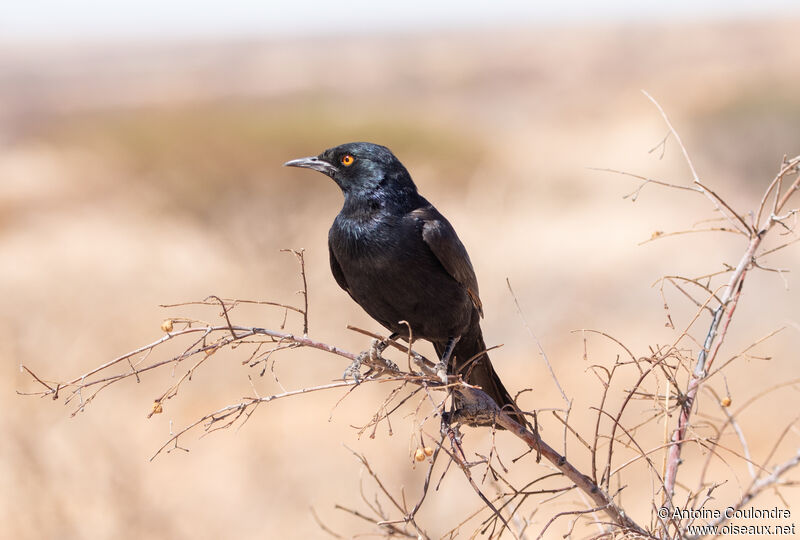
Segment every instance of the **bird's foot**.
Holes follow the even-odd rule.
[[[440,427],[440,432],[443,438],[451,440],[456,443],[460,443],[462,435],[458,421],[454,414],[447,412],[443,412]]]
[[[415,365],[420,368],[419,374],[424,375],[427,373],[430,373],[431,368],[432,370],[431,364],[427,359],[418,353],[411,351],[411,358]]]
[[[361,353],[354,359],[350,366],[347,367],[343,373],[342,378],[345,382],[350,378],[354,379],[355,384],[360,384],[361,380],[361,375],[360,370],[361,366],[364,361],[365,353]]]
[[[387,369],[391,371],[399,371],[398,366],[390,360],[383,357],[382,354],[384,350],[388,347],[393,338],[390,337],[384,340],[380,340],[374,339],[371,344],[369,351],[368,350],[370,363],[382,369]]]
[[[448,381],[447,376],[447,365],[444,361],[440,361],[435,364],[433,368],[436,375],[442,382],[443,384],[447,384]]]
[[[346,369],[343,375],[343,379],[353,378],[358,385],[361,379],[360,369],[363,364],[367,364],[371,368],[376,368],[382,371],[399,371],[398,366],[393,362],[383,357],[382,352],[388,347],[390,340],[380,340],[374,339],[369,349],[360,353],[350,366]]]
[[[399,367],[393,362],[391,360],[381,357],[380,358],[381,362],[383,363],[383,367],[387,370],[392,371],[396,371],[394,372],[400,371]]]
[[[392,338],[388,338],[384,340],[373,339],[370,347],[368,350],[360,353],[366,357],[366,362],[372,367],[384,370],[398,371],[399,369],[395,363],[387,359],[382,356],[383,351],[387,348]]]

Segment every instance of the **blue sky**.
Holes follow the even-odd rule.
[[[755,17],[791,13],[800,15],[800,3],[796,0],[717,0],[625,1],[621,0],[544,2],[511,0],[478,1],[474,0],[404,0],[389,2],[370,0],[298,0],[289,2],[262,0],[217,1],[203,0],[106,0],[0,0],[0,40],[62,41],[66,40],[174,38],[288,35],[323,32],[333,34],[357,32],[469,27],[515,23],[603,22],[640,19],[661,20],[688,20]]]

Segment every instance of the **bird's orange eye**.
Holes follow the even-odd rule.
[[[353,156],[348,154],[349,155],[346,155],[341,158],[341,162],[344,166],[348,166],[352,165],[354,161],[354,157]]]

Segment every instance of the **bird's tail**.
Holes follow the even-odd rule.
[[[454,348],[448,368],[449,373],[463,375],[467,383],[478,386],[496,402],[497,406],[523,426],[529,426],[529,422],[516,404],[494,369],[487,353],[480,326],[476,324],[467,334],[463,335]],[[444,353],[447,343],[435,342],[434,346],[437,354],[440,358]]]

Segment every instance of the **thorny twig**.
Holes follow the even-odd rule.
[[[678,469],[681,462],[681,450],[685,441],[697,392],[709,376],[710,369],[720,349],[737,306],[747,272],[751,268],[763,268],[758,262],[758,257],[785,247],[798,239],[791,241],[757,255],[763,240],[776,224],[790,232],[794,230],[783,222],[796,214],[796,210],[785,211],[785,206],[792,196],[800,187],[800,174],[783,192],[784,180],[788,175],[799,173],[800,156],[784,160],[775,178],[764,193],[752,224],[748,224],[743,215],[735,211],[716,193],[701,182],[687,151],[665,112],[654,98],[644,92],[647,97],[657,108],[679,146],[692,175],[692,185],[687,186],[652,180],[641,176],[628,174],[644,181],[634,193],[634,200],[644,185],[654,183],[667,187],[697,191],[706,196],[738,233],[748,236],[748,243],[743,255],[736,266],[725,269],[731,273],[726,286],[714,292],[706,285],[700,283],[698,279],[710,279],[711,275],[702,278],[685,280],[704,289],[709,295],[709,300],[699,303],[673,281],[679,276],[668,276],[675,287],[686,295],[699,307],[711,311],[712,318],[684,393],[679,393],[680,412],[677,425],[671,436],[666,458],[666,467],[663,487],[665,502],[671,509]],[[774,191],[773,204],[768,216],[762,221],[769,197]],[[713,298],[717,305],[712,309],[708,304]],[[681,339],[689,336],[688,329],[681,334]],[[657,233],[652,238],[661,238],[668,235]],[[729,422],[735,422],[732,416],[728,414]],[[746,444],[739,433],[747,454]],[[717,230],[731,230],[724,228],[713,228]],[[690,325],[694,325],[697,316]]]
[[[727,512],[723,513],[719,518],[710,523],[711,526],[717,526],[721,525],[730,519],[736,511],[742,508],[752,501],[755,497],[768,488],[772,488],[779,484],[783,476],[791,470],[800,464],[800,448],[798,448],[796,454],[786,461],[774,467],[771,474],[763,478],[754,478],[751,484],[739,500],[731,506],[734,512],[729,516]]]
[[[683,439],[688,428],[693,403],[698,390],[706,377],[726,334],[727,329],[737,305],[747,271],[753,263],[756,252],[766,235],[778,221],[774,211],[763,224],[756,223],[757,229],[750,230],[750,241],[719,299],[719,304],[716,308],[704,342],[688,384],[677,427],[674,431],[672,437],[674,445],[670,447],[667,460],[667,468],[664,487],[667,502],[671,505],[680,458]],[[795,191],[800,182],[800,175],[776,204],[776,211],[780,212],[791,194]],[[781,178],[791,172],[796,172],[800,161],[800,155],[792,159],[793,167],[783,166],[777,178]],[[720,333],[720,325],[723,320],[723,314],[725,322]]]
[[[57,388],[70,390],[74,393],[101,383],[107,384],[149,372],[159,367],[178,364],[197,354],[202,354],[204,359],[214,351],[240,343],[263,343],[253,338],[265,338],[267,343],[295,344],[299,347],[315,348],[352,360],[358,355],[306,337],[266,329],[230,324],[193,327],[176,330],[150,344],[118,358],[67,382],[51,383],[37,376],[33,378],[46,388],[31,395],[54,395]],[[535,434],[529,432],[501,411],[495,410],[497,422],[545,457],[580,489],[584,490],[623,530],[632,530],[644,535],[645,531],[612,502],[608,495]],[[171,449],[183,449],[178,441],[188,432],[200,426],[207,432],[228,428],[239,422],[245,422],[259,404],[312,392],[339,388],[352,387],[356,384],[349,381],[326,384],[260,397],[246,397],[241,401],[209,413],[175,433],[157,450],[153,457]],[[129,358],[150,350],[169,340],[200,334],[200,338],[193,340],[191,346],[177,356],[167,359],[155,360],[132,371],[124,362]],[[423,384],[430,388],[444,388],[435,375],[404,372],[379,366],[381,379],[364,378],[370,382],[379,380],[402,383]],[[461,385],[465,391],[481,394],[484,400],[491,401],[480,389],[467,386],[452,375],[448,385]],[[466,473],[469,469],[463,455],[459,458],[456,449],[461,447],[459,442],[449,454],[459,463]],[[182,379],[162,395],[162,401],[177,394]],[[121,373],[105,374],[117,365],[127,366]],[[411,520],[417,509],[406,514]],[[430,364],[429,360],[423,359],[424,364]]]
[[[700,436],[691,420],[698,392],[714,374],[776,331],[711,369],[724,341],[749,270],[762,268],[757,259],[792,244],[796,239],[759,253],[763,240],[776,225],[792,233],[797,210],[784,208],[800,186],[800,176],[789,183],[788,176],[799,172],[800,156],[784,160],[750,224],[715,192],[702,183],[681,140],[660,105],[646,93],[659,110],[682,151],[693,177],[690,185],[679,185],[628,173],[643,182],[631,196],[634,200],[645,185],[652,184],[703,194],[731,226],[709,228],[737,232],[749,240],[739,264],[694,279],[668,275],[660,280],[662,296],[665,282],[670,283],[697,307],[697,312],[673,344],[652,346],[649,354],[638,358],[620,341],[603,332],[589,331],[605,336],[624,349],[609,368],[595,361],[588,366],[604,387],[596,413],[593,436],[584,436],[570,424],[571,404],[537,338],[539,350],[567,407],[565,417],[552,412],[563,427],[564,456],[541,439],[536,414],[532,432],[501,410],[479,389],[452,375],[444,385],[432,371],[434,363],[396,341],[387,344],[407,355],[408,370],[402,370],[380,358],[369,357],[363,383],[390,382],[394,388],[364,430],[388,418],[422,389],[424,395],[417,408],[427,399],[433,412],[423,418],[440,418],[447,399],[433,399],[431,391],[454,390],[473,396],[495,423],[547,460],[555,470],[517,490],[505,477],[506,469],[495,450],[493,426],[491,451],[478,461],[469,461],[458,426],[445,426],[429,464],[419,501],[410,509],[403,491],[394,496],[362,455],[357,456],[393,508],[384,509],[378,501],[365,500],[375,517],[340,506],[336,507],[376,525],[384,534],[428,538],[417,521],[440,451],[448,457],[441,479],[455,462],[482,502],[481,510],[491,512],[481,531],[500,536],[506,530],[520,538],[540,507],[525,517],[520,514],[522,504],[531,494],[551,494],[542,504],[577,488],[585,497],[586,510],[568,510],[549,517],[540,536],[561,516],[605,513],[611,523],[595,522],[603,535],[625,534],[642,537],[667,536],[670,527],[683,536],[687,520],[657,519],[647,530],[626,513],[621,502],[621,472],[637,462],[648,467],[650,480],[660,485],[667,505],[672,507],[682,447],[691,440],[709,452],[697,490],[686,494],[686,504],[704,502],[700,493],[709,461],[721,450],[747,462],[753,482],[734,506],[740,509],[765,489],[782,484],[785,474],[800,463],[800,454],[771,469],[767,467],[782,437],[762,465],[754,462],[736,419],[739,412],[730,413],[723,408],[727,420],[718,427],[709,423],[715,434],[710,437]],[[44,379],[25,366],[20,367],[43,389],[26,394],[80,401],[74,414],[83,410],[104,388],[133,376],[137,381],[150,372],[164,366],[178,367],[191,358],[194,364],[156,399],[149,416],[160,413],[164,402],[177,395],[182,385],[218,351],[248,344],[256,348],[243,364],[252,368],[276,352],[311,347],[352,361],[359,355],[308,337],[308,298],[303,251],[288,250],[298,258],[303,286],[303,308],[272,302],[255,302],[210,296],[203,301],[174,304],[169,307],[196,304],[221,307],[222,325],[174,317],[163,337],[65,382]],[[262,403],[312,392],[341,388],[351,391],[357,383],[339,381],[263,396],[256,394],[208,414],[173,434],[152,458],[175,449],[185,450],[178,442],[187,432],[199,427],[206,433],[245,423]],[[237,324],[231,320],[231,311],[244,302],[274,306],[303,315],[302,335]],[[639,428],[662,418],[667,422],[674,411],[679,419],[670,437],[646,447],[637,437]],[[566,457],[568,435],[580,442],[579,451],[587,451],[591,460],[591,477],[581,472]],[[166,359],[150,359],[150,354],[168,341],[189,338],[189,345],[178,354]],[[504,487],[496,497],[489,497],[470,472],[475,465],[486,466],[485,479]],[[626,411],[637,401],[653,404],[641,423],[623,422]],[[744,456],[720,444],[720,439],[728,426],[732,426],[742,444]],[[613,410],[609,408],[621,372],[626,369],[636,370]],[[701,344],[688,333],[707,311],[712,320]],[[567,479],[569,484],[530,490],[533,483],[549,477]],[[663,450],[666,455],[663,479],[650,457]],[[680,343],[690,339],[700,347],[692,368],[688,359],[690,348]],[[726,285],[712,288],[712,278],[730,273]],[[634,453],[623,461],[614,451]],[[720,483],[716,483],[706,490],[705,501]],[[601,448],[605,450],[605,463],[598,463]],[[698,291],[708,296],[704,301],[694,297]],[[401,513],[399,520],[391,517],[392,510]],[[569,526],[569,535],[579,519],[575,518]],[[377,333],[354,329],[380,339]],[[414,390],[396,398],[408,386]],[[421,421],[417,428],[422,442]],[[442,444],[449,439],[449,449]]]

